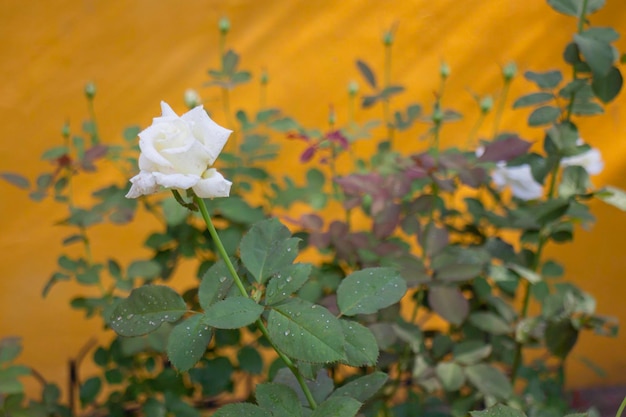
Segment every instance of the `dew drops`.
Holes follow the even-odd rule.
[[[290,334],[290,330],[286,330],[284,333],[285,336],[288,336]]]
[[[132,314],[128,314],[126,317],[126,319],[130,320],[131,319],[134,317],[134,314],[130,313]]]
[[[289,276],[286,278],[286,282],[290,282],[294,279],[290,276]]]
[[[224,282],[225,282],[227,278],[226,276],[223,276],[219,278],[219,282],[223,283]]]

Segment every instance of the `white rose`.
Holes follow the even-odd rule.
[[[562,158],[561,163],[562,167],[575,166],[581,166],[591,175],[596,175],[602,172],[604,164],[600,151],[596,148],[592,148],[585,152],[577,155]],[[581,138],[577,142],[578,145],[583,145],[584,143]]]
[[[139,159],[140,173],[131,179],[132,186],[126,197],[133,198],[154,193],[163,187],[184,190],[191,188],[197,196],[204,198],[228,197],[232,183],[225,178],[211,166],[219,155],[231,132],[212,121],[200,105],[179,117],[166,102],[161,102],[162,116],[154,118],[152,125],[139,133],[139,144],[141,151]]]
[[[543,186],[537,182],[532,175],[531,169],[528,164],[508,167],[505,162],[499,162],[491,175],[493,181],[499,189],[510,187],[514,196],[523,200],[530,200],[537,199],[543,196]]]

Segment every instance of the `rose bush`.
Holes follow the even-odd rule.
[[[232,183],[227,180],[215,169],[211,167],[220,153],[232,131],[219,126],[207,115],[202,106],[198,106],[179,117],[166,102],[161,102],[162,116],[154,118],[152,125],[139,133],[141,153],[139,159],[140,173],[131,179],[132,186],[126,197],[132,198],[155,193],[162,187],[183,190],[193,189],[196,195],[203,198],[228,197]]]

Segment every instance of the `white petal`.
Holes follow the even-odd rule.
[[[533,180],[525,182],[522,183],[512,184],[511,188],[514,196],[523,200],[532,200],[541,198],[544,194],[542,185]]]
[[[171,174],[165,174],[158,172],[154,172],[153,175],[155,179],[157,184],[167,188],[174,188],[184,190],[191,188],[200,181],[201,177],[197,175],[187,174],[181,174],[177,173]]]
[[[209,161],[209,165],[213,164],[219,155],[226,143],[232,131],[219,125],[212,120],[204,110],[202,104],[184,114],[181,119],[188,121],[191,125],[192,131],[194,136],[204,147],[210,156]]]
[[[141,170],[139,174],[130,179],[132,185],[129,191],[126,195],[126,198],[136,198],[142,195],[147,195],[152,194],[158,191],[158,186],[154,177],[151,173],[143,171]]]
[[[165,101],[161,101],[161,105],[162,115],[161,117],[175,117],[177,118],[178,116],[169,105]]]
[[[193,188],[194,191],[198,197],[205,198],[228,197],[232,183],[224,178],[219,172],[212,168],[212,169],[207,170],[203,177]]]
[[[492,179],[498,188],[502,189],[506,187],[510,187],[514,196],[523,200],[528,200],[537,199],[543,196],[543,186],[534,179],[530,166],[526,164],[519,166],[508,167],[503,163],[499,163],[492,174]]]

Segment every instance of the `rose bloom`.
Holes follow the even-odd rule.
[[[163,188],[183,190],[192,189],[199,198],[228,197],[232,183],[211,167],[220,153],[232,131],[219,126],[207,115],[202,106],[198,106],[179,117],[166,102],[161,102],[162,116],[154,118],[152,125],[139,133],[139,144],[141,152],[139,159],[140,172],[130,180],[132,185],[126,197],[131,198],[152,194]]]
[[[596,148],[592,148],[584,152],[577,155],[562,158],[561,163],[562,167],[575,166],[581,166],[591,175],[596,175],[602,172],[604,164],[600,151]],[[584,144],[581,138],[576,142],[579,146]]]
[[[498,162],[494,170],[491,175],[493,181],[499,189],[510,187],[514,196],[523,200],[530,200],[537,199],[543,196],[543,186],[537,182],[532,175],[530,166],[527,164],[508,167],[505,162]]]

